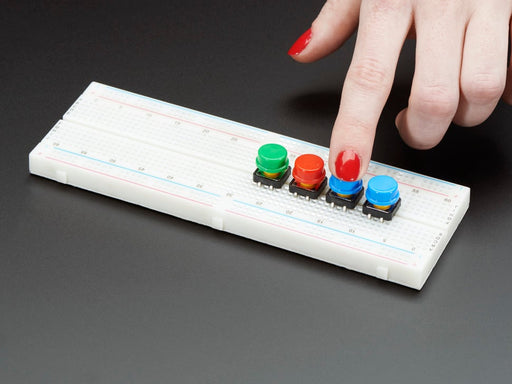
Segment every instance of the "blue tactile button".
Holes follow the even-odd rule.
[[[332,191],[340,195],[350,196],[356,194],[361,190],[362,186],[362,180],[353,181],[353,182],[344,181],[335,177],[335,176],[331,175],[329,179],[329,186]]]
[[[395,179],[389,176],[383,175],[378,175],[380,176],[375,176],[369,180],[367,187],[366,193],[366,197],[369,202],[375,206],[385,207],[394,205],[399,199],[399,195],[398,184]]]

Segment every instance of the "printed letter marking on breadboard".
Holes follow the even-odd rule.
[[[328,149],[320,146],[93,82],[29,155],[30,172],[60,182],[99,193],[269,244],[340,266],[417,289],[422,287],[469,206],[469,188],[374,162],[363,179],[364,187],[374,175],[390,175],[398,184],[401,204],[392,218],[383,219],[363,213],[364,195],[351,210],[326,200],[328,186],[317,196],[293,193],[309,183],[323,180],[324,173],[318,165],[320,159],[327,163]],[[299,182],[290,187],[292,176],[287,175],[283,185],[276,188],[253,181],[259,147],[271,143],[286,148],[289,164]],[[313,173],[307,174],[309,166],[317,167]],[[317,155],[301,157],[294,168],[296,159],[303,154]],[[327,169],[325,176],[328,180],[330,175]]]

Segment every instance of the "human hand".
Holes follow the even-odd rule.
[[[438,144],[452,121],[461,126],[474,126],[486,120],[502,96],[507,103],[512,103],[512,69],[507,69],[507,57],[512,0],[328,0],[308,31],[302,35],[290,49],[289,54],[298,62],[312,62],[330,54],[343,44],[357,28],[358,32],[353,56],[343,87],[339,111],[331,136],[329,165],[331,172],[343,180],[352,181],[361,178],[369,165],[377,123],[390,92],[400,51],[408,34],[416,37],[416,63],[408,106],[397,115],[395,123],[402,138],[410,146],[420,149],[428,149]]]

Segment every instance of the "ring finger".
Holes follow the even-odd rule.
[[[459,102],[459,80],[462,56],[462,51],[466,18],[462,2],[454,1],[430,0],[428,1],[417,1],[415,9],[415,26],[417,38],[416,49],[416,61],[415,70],[408,107],[397,116],[397,126],[404,141],[414,148],[425,149],[435,146],[442,138],[456,113]]]
[[[503,92],[506,80],[509,19],[510,11],[510,1],[501,1],[483,1],[470,20],[466,32],[461,74],[461,95],[458,110],[453,120],[458,124],[465,126],[473,126],[482,122],[491,114]]]

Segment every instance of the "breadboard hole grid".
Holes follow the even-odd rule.
[[[281,190],[258,187],[252,180],[257,150],[261,145],[272,142],[283,145],[288,150],[291,167],[299,154],[310,153],[318,155],[327,163],[328,150],[320,146],[135,94],[97,83],[92,83],[30,155],[31,171],[42,176],[132,202],[297,252],[355,270],[417,288],[421,287],[464,214],[469,203],[469,188],[378,163],[372,162],[363,180],[365,185],[370,177],[383,174],[391,176],[398,181],[402,205],[391,222],[368,219],[361,211],[362,200],[354,210],[344,211],[325,202],[325,191],[317,201],[293,196],[288,190],[289,180]],[[151,201],[139,201],[141,191],[167,198],[169,207],[152,206]],[[283,243],[277,237],[286,232],[294,243]],[[182,208],[172,208],[181,201],[189,204],[190,214]],[[99,179],[87,186],[87,177]]]

